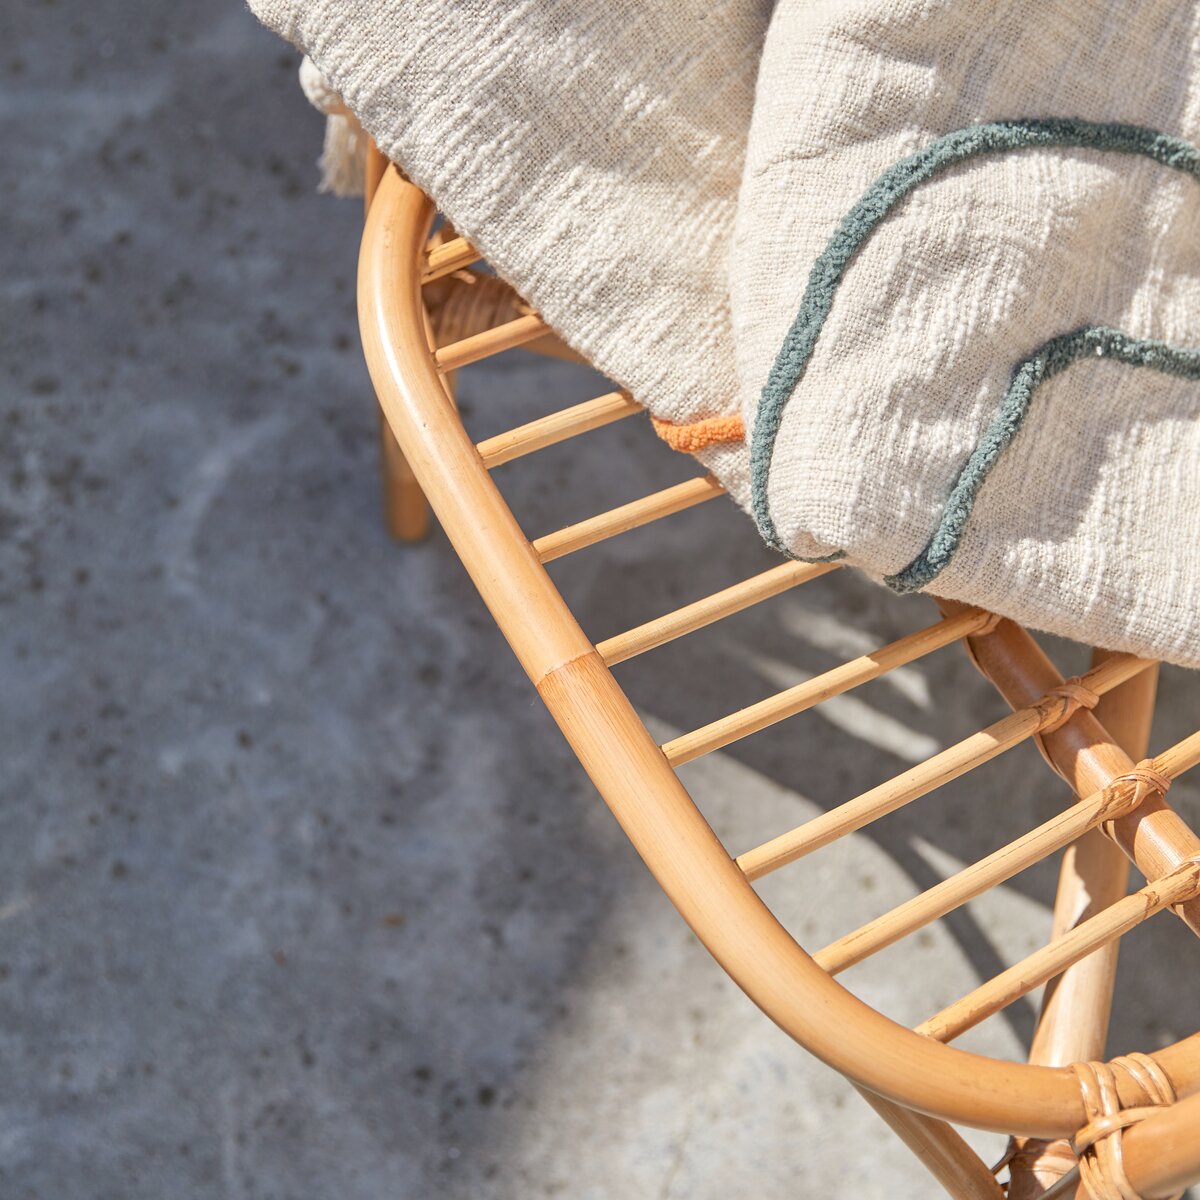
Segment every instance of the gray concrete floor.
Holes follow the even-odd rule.
[[[352,309],[359,206],[313,194],[320,123],[295,89],[295,58],[232,0],[202,6],[9,1],[0,17],[0,431],[0,1064],[0,1196],[14,1200],[381,1200],[385,1197],[759,1198],[929,1196],[936,1190],[844,1083],[773,1029],[704,955],[641,867],[550,723],[441,536],[408,550],[389,543],[377,519],[375,421]],[[732,849],[741,849],[843,799],[999,715],[1003,708],[953,649],[686,770],[687,783]],[[1028,748],[766,883],[763,890],[807,945],[825,941],[1049,814],[1064,796]],[[927,601],[898,602],[846,573],[621,669],[654,730],[667,737],[928,619]],[[711,507],[589,552],[555,570],[590,633],[599,638],[766,565],[750,525],[732,509]],[[846,977],[855,991],[903,1021],[918,1020],[1045,935],[1055,871],[1051,863]],[[684,476],[689,467],[629,423],[503,472],[501,482],[532,533]],[[1125,947],[1110,1051],[1160,1046],[1195,1029],[1195,954],[1179,923],[1160,917]],[[480,436],[592,391],[587,371],[513,355],[463,377],[463,408]],[[1165,745],[1197,723],[1200,680],[1168,670],[1154,744]],[[1019,1054],[1035,1010],[1023,1003],[966,1040],[989,1053]],[[1196,784],[1182,782],[1173,795],[1196,817]]]

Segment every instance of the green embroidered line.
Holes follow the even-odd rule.
[[[1107,326],[1091,325],[1050,339],[1017,365],[999,411],[988,426],[957,479],[944,508],[939,526],[922,552],[901,571],[884,579],[888,586],[901,593],[919,590],[937,576],[949,563],[958,546],[979,491],[993,466],[1021,428],[1036,389],[1082,358],[1098,356],[1132,366],[1144,367],[1191,380],[1200,380],[1200,348],[1178,348],[1161,341],[1135,338]]]
[[[751,442],[751,495],[753,516],[765,541],[785,553],[768,506],[768,482],[774,449],[786,405],[801,381],[850,259],[881,222],[913,189],[948,167],[982,155],[1024,148],[1051,147],[1094,148],[1144,156],[1200,180],[1200,151],[1182,139],[1141,126],[1052,118],[983,123],[950,133],[887,169],[850,209],[812,267],[801,306],[773,364],[761,394]]]

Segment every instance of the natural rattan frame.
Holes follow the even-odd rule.
[[[384,417],[384,456],[389,524],[398,537],[417,537],[426,526],[425,496],[505,636],[585,769],[655,877],[704,945],[751,999],[795,1040],[852,1080],[954,1197],[1000,1196],[994,1175],[946,1122],[1044,1140],[1072,1136],[1087,1120],[1073,1061],[1102,1055],[1118,937],[1158,908],[1168,907],[1200,931],[1200,842],[1151,782],[1128,774],[1145,750],[1154,695],[1156,665],[1122,654],[1098,654],[1083,683],[1102,698],[1093,714],[1061,691],[1064,680],[1025,630],[977,609],[944,603],[942,619],[929,628],[660,749],[614,678],[609,666],[834,568],[789,563],[596,646],[585,635],[543,566],[551,558],[721,494],[720,484],[704,476],[533,542],[524,535],[488,472],[491,466],[637,411],[629,397],[614,392],[475,446],[460,421],[447,382],[451,371],[521,343],[567,354],[544,323],[514,297],[497,321],[448,340],[422,297],[422,285],[457,273],[480,257],[462,238],[429,239],[435,215],[432,202],[376,154],[368,171],[368,217],[358,276],[364,350]],[[971,897],[1059,848],[1067,847],[1053,941],[1029,960],[1021,980],[1006,973],[914,1032],[887,1019],[840,986],[830,973],[863,955],[845,939],[810,958],[750,886],[753,879],[940,786],[1030,736],[1082,801],[1019,842],[967,869],[898,925],[875,922],[869,953]],[[959,639],[1015,710],[1010,717],[806,826],[735,860],[718,841],[675,774],[674,766]],[[1152,1055],[1180,1099],[1120,1134],[1128,1177],[1146,1198],[1161,1196],[1200,1176],[1200,1033]],[[1044,1009],[1030,1064],[1002,1062],[941,1043],[1054,975],[1059,983]],[[1149,766],[1170,779],[1200,761],[1200,731],[1154,758]],[[1120,1105],[1143,1106],[1147,1098],[1131,1074],[1117,1073]],[[1099,913],[1071,930],[1086,877]],[[1119,845],[1151,882],[1125,900],[1128,862]],[[1042,1192],[1014,1169],[1011,1196]]]

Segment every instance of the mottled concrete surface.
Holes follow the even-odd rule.
[[[0,1197],[16,1200],[380,1200],[386,1197],[672,1199],[932,1196],[934,1188],[845,1084],[778,1033],[708,960],[645,873],[543,712],[441,536],[410,550],[389,543],[377,518],[373,408],[357,347],[352,294],[359,207],[313,194],[320,125],[294,87],[295,59],[232,0],[202,5],[8,0],[0,14],[0,406],[0,856]],[[744,848],[899,770],[1003,711],[954,649],[685,771],[699,801],[734,850]],[[1064,798],[1030,749],[767,882],[763,889],[807,945],[822,943],[1051,812]],[[931,610],[839,575],[621,670],[655,730],[666,737],[917,625]],[[555,571],[597,638],[756,570],[769,561],[740,515],[715,506],[597,549]],[[902,1020],[918,1020],[1045,935],[1055,872],[1050,864],[846,978],[860,994]],[[502,483],[533,533],[684,475],[688,468],[630,422],[503,472]],[[1125,948],[1111,1051],[1161,1045],[1195,1028],[1195,950],[1176,921],[1160,917]],[[588,372],[514,355],[463,377],[463,408],[482,435],[592,390]],[[1156,746],[1181,735],[1200,712],[1200,680],[1166,672]],[[966,1041],[995,1053],[1018,1053],[1034,1010],[1022,1004]],[[1174,793],[1196,815],[1195,784]]]

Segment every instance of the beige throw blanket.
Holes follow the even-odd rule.
[[[780,550],[802,558],[842,557],[898,591],[929,589],[1083,641],[1200,666],[1200,90],[1200,9],[1172,1],[809,0],[639,3],[618,0],[249,0],[258,17],[307,52],[365,128],[569,342],[644,402],[676,443],[696,448]]]

